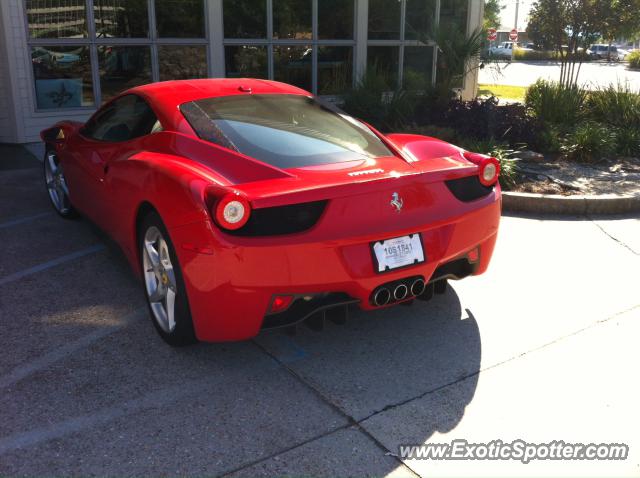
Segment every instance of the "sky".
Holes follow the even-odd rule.
[[[501,13],[501,26],[507,28],[513,28],[515,21],[515,12],[516,0],[500,0],[500,4],[505,7]],[[535,0],[520,0],[518,19],[518,29],[522,31],[526,30],[528,14]]]

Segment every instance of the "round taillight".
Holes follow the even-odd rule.
[[[232,193],[224,196],[218,201],[215,207],[215,212],[214,216],[217,224],[221,227],[228,230],[235,230],[240,228],[246,224],[250,215],[250,205],[247,199],[239,194]]]
[[[479,178],[481,183],[486,186],[490,186],[494,184],[497,180],[500,170],[499,161],[495,158],[491,157],[486,159],[480,164]]]

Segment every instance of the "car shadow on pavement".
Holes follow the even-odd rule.
[[[481,342],[478,324],[471,310],[462,310],[455,288],[449,287],[444,295],[437,296],[430,302],[415,301],[411,307],[398,306],[373,312],[356,311],[344,326],[330,324],[320,333],[302,328],[296,336],[292,337],[274,332],[264,333],[255,340],[270,355],[308,387],[334,406],[351,422],[360,425],[366,434],[369,422],[375,423],[377,437],[379,430],[383,436],[404,437],[398,443],[423,444],[436,432],[445,433],[456,427],[475,393],[481,361]],[[432,402],[438,403],[438,407],[407,415],[403,412],[429,395],[440,396]],[[382,476],[392,471],[387,463],[379,463],[376,469],[370,470],[373,475]],[[441,391],[451,384],[456,384],[454,397],[442,400]],[[268,472],[304,472],[304,469],[283,469],[266,466]],[[247,476],[255,473],[262,468],[248,468]],[[395,454],[399,450],[387,450]]]

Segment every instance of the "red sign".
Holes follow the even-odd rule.
[[[509,34],[509,39],[512,41],[517,41],[518,37],[518,32],[515,28],[511,30]]]
[[[487,40],[491,41],[495,41],[497,38],[497,30],[494,28],[489,28],[487,34]]]

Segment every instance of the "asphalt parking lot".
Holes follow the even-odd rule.
[[[539,78],[558,81],[560,74],[560,64],[556,62],[517,62],[501,62],[487,65],[479,71],[479,84],[494,84],[520,86],[528,86],[534,83]],[[578,83],[589,89],[604,87],[611,85],[615,86],[619,83],[628,85],[634,91],[640,91],[640,71],[628,69],[627,64],[622,62],[591,62],[582,64]]]
[[[266,333],[252,341],[172,349],[160,341],[147,315],[141,290],[120,252],[86,221],[63,221],[49,207],[37,160],[8,161],[0,173],[0,475],[43,476],[77,475],[124,476],[226,475],[243,476],[303,475],[344,476],[529,475],[640,476],[640,389],[636,364],[640,363],[640,217],[592,218],[504,217],[492,266],[487,274],[451,284],[446,293],[427,302],[370,313],[354,312],[346,325],[329,325],[320,333],[303,328],[293,337],[277,332]],[[532,442],[628,443],[631,452],[627,461],[538,461],[525,465],[518,462],[399,460],[395,455],[400,444],[449,442],[456,437],[476,443],[520,438]]]

